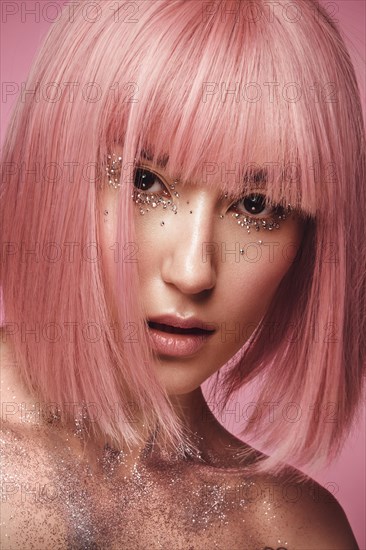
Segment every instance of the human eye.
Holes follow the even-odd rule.
[[[134,171],[134,181],[133,179],[134,191],[132,197],[135,203],[140,206],[140,213],[143,214],[151,208],[155,208],[160,205],[165,209],[169,207],[173,212],[177,212],[177,208],[173,201],[169,192],[167,189],[168,185],[165,181],[163,177],[159,176],[153,169],[139,164]],[[174,189],[174,185],[170,185],[170,189]],[[176,196],[179,196],[176,191]]]
[[[231,207],[235,211],[232,215],[242,227],[246,227],[249,233],[251,228],[253,228],[257,231],[264,229],[271,230],[280,228],[280,222],[286,218],[291,209],[290,205],[284,206],[279,204],[271,205],[265,195],[258,193],[251,193],[235,202]]]
[[[143,166],[139,166],[135,169],[134,178],[134,185],[135,189],[145,193],[154,194],[163,194],[167,197],[169,195],[164,184],[162,180],[155,172],[148,168]]]

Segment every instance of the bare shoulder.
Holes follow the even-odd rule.
[[[1,480],[2,496],[0,505],[1,515],[1,549],[10,550],[29,548],[36,548],[40,550],[52,548],[57,549],[65,548],[65,534],[63,524],[60,517],[60,507],[55,489],[55,480],[54,471],[47,446],[41,433],[26,426],[2,422],[0,434],[1,448]]]
[[[273,550],[285,548],[291,550],[358,550],[358,546],[346,515],[342,507],[335,497],[329,491],[314,480],[289,465],[283,473],[277,476],[265,475],[248,477],[244,472],[240,477],[245,488],[242,492],[248,505],[244,513],[246,516],[243,520],[245,526],[251,525],[252,531],[252,540],[257,542],[255,548]],[[242,456],[246,456],[256,459],[265,458],[265,455],[236,438],[231,437],[230,442]]]
[[[259,482],[264,490],[256,511],[266,527],[263,531],[266,538],[264,547],[277,549],[281,545],[289,550],[358,550],[358,546],[344,510],[334,496],[326,489],[314,480],[308,477],[299,480],[299,471],[289,468],[287,473],[277,477],[265,476]]]

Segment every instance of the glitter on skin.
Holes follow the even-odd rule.
[[[84,443],[80,427],[73,433],[68,433],[56,423],[48,426],[10,426],[3,430],[1,441],[3,460],[3,498],[9,503],[14,523],[22,527],[12,534],[12,518],[3,518],[3,528],[9,531],[9,545],[5,550],[16,549],[39,550],[52,548],[53,550],[90,549],[120,550],[133,548],[139,550],[203,550],[214,548],[240,550],[266,547],[263,538],[263,524],[271,519],[262,513],[262,520],[258,520],[263,500],[252,497],[255,482],[245,475],[244,468],[225,469],[214,463],[206,464],[190,456],[179,460],[154,452],[146,452],[146,447],[132,465],[127,463],[125,452],[112,449],[107,445],[91,460],[83,450]]]

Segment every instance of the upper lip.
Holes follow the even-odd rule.
[[[148,322],[150,322],[172,326],[178,328],[189,329],[193,328],[197,328],[211,332],[215,330],[213,323],[206,322],[197,318],[193,316],[189,317],[182,317],[168,314],[150,318],[149,317]]]

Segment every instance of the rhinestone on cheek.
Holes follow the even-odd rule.
[[[143,215],[150,210],[149,206],[154,209],[161,205],[164,210],[168,208],[176,214],[177,212],[177,207],[171,199],[166,198],[170,194],[163,192],[164,196],[158,195],[151,193],[143,192],[139,190],[135,189],[131,196],[135,203],[140,206],[140,214]]]
[[[108,184],[116,189],[121,186],[120,181],[121,172],[122,166],[122,157],[112,153],[107,156],[106,172],[108,180]]]
[[[275,229],[280,229],[280,222],[286,219],[292,210],[291,204],[288,204],[286,208],[280,215],[276,215],[275,217],[266,219],[257,219],[252,217],[245,214],[233,213],[232,217],[237,220],[238,225],[247,229],[247,233],[250,234],[250,230],[254,227],[255,231],[259,231],[262,229],[271,231]]]

